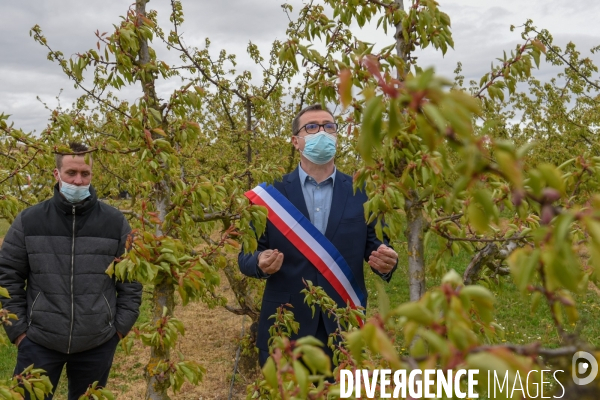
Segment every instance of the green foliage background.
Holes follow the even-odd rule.
[[[413,0],[407,8],[398,0],[308,1],[290,21],[286,41],[275,40],[267,55],[250,42],[247,51],[254,64],[263,66],[261,78],[235,68],[236,56],[222,49],[215,57],[208,39],[204,48],[189,48],[180,35],[185,20],[181,1],[173,1],[169,28],[158,27],[156,12],[146,9],[147,0],[138,0],[111,33],[97,33],[97,46],[68,58],[49,43],[38,25],[30,33],[82,93],[71,110],[56,109],[39,137],[12,126],[8,115],[0,114],[0,156],[7,166],[0,174],[0,216],[11,221],[21,209],[51,196],[53,153],[70,153],[64,143],[75,139],[88,143],[95,165],[94,186],[129,218],[135,233],[126,254],[106,270],[120,279],[137,279],[153,292],[147,319],[140,323],[134,337],[150,348],[151,358],[145,369],[148,397],[167,399],[169,390],[179,390],[185,381],[198,385],[205,368],[173,350],[185,328],[173,313],[176,295],[184,303],[200,300],[212,307],[226,305],[215,292],[222,269],[236,291],[241,313],[256,317],[257,311],[251,293],[260,293],[260,285],[232,273],[231,254],[256,249],[256,237],[265,227],[265,209],[248,204],[242,193],[261,181],[271,182],[295,167],[298,158],[289,143],[289,126],[295,113],[310,103],[342,104],[339,154],[335,165],[355,177],[355,187],[366,187],[365,219],[377,222],[377,235],[388,234],[401,256],[401,269],[382,292],[367,274],[373,307],[365,327],[359,330],[352,311],[335,308],[319,288],[309,288],[313,302],[336,316],[342,326],[353,326],[335,357],[339,368],[413,368],[415,364],[447,367],[484,365],[512,372],[563,365],[572,349],[596,350],[598,327],[593,316],[598,304],[589,286],[600,281],[600,152],[597,136],[599,89],[596,66],[570,43],[564,50],[554,45],[552,35],[528,22],[522,27],[522,44],[497,59],[482,78],[465,86],[458,67],[455,83],[440,78],[417,63],[415,50],[431,47],[444,54],[454,46],[450,18],[434,0]],[[279,398],[334,395],[338,387],[324,382],[331,369],[313,340],[291,343],[286,337],[294,328],[287,318],[275,321],[281,335],[274,340],[273,355],[264,371],[264,379],[249,388],[248,395]],[[375,25],[389,35],[389,42],[379,46],[364,41],[354,26]],[[561,67],[562,72],[547,84],[537,80],[533,73],[542,61]],[[170,65],[157,58],[154,46],[162,46],[180,55],[181,65]],[[181,86],[166,96],[156,91],[159,81],[178,80]],[[136,88],[141,96],[132,102],[118,97],[124,86]],[[123,190],[132,196],[128,201],[110,200]],[[36,177],[36,183],[24,189],[27,173]],[[550,348],[565,352],[557,362]],[[323,51],[314,50],[317,40],[325,46]]]

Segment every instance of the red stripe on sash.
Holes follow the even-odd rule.
[[[353,301],[341,283],[334,274],[317,254],[290,228],[266,203],[262,198],[252,191],[248,191],[245,195],[249,198],[252,203],[266,207],[268,211],[268,218],[283,235],[318,269],[341,297],[352,308],[356,310],[357,306]],[[362,320],[358,318],[360,324],[362,327]]]

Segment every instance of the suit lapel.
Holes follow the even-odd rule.
[[[332,240],[341,219],[344,213],[347,198],[350,193],[351,188],[347,181],[345,176],[336,170],[336,174],[333,193],[332,202],[330,208],[330,212],[325,235],[328,239]]]
[[[287,182],[284,187],[286,192],[285,194],[289,201],[310,221],[310,219],[302,190],[301,184],[299,176],[298,167],[293,172],[288,175]]]

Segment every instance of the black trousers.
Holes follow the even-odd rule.
[[[331,349],[327,346],[328,336],[324,323],[322,314],[317,328],[317,330],[314,336],[324,344],[324,348],[323,346],[322,349],[331,360],[333,357],[333,353]],[[259,349],[259,363],[261,368],[262,368],[270,356],[269,352],[261,349]]]
[[[15,375],[22,372],[25,368],[32,364],[37,368],[44,369],[53,386],[53,393],[56,389],[64,366],[66,364],[68,383],[68,400],[77,400],[93,382],[98,381],[98,386],[106,386],[115,351],[120,338],[116,334],[109,341],[93,349],[73,354],[67,354],[56,351],[37,344],[25,337],[18,346],[17,364],[15,368]],[[49,400],[53,398],[52,394],[44,399]],[[30,400],[27,391],[25,399]]]

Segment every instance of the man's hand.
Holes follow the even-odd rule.
[[[396,264],[398,257],[397,253],[391,248],[383,244],[381,244],[377,250],[372,252],[369,258],[368,263],[372,268],[383,274],[387,274],[393,269]]]
[[[18,348],[23,339],[26,337],[26,333],[25,332],[20,335],[19,335],[15,341],[15,346]]]
[[[270,275],[275,273],[281,268],[284,258],[284,254],[278,251],[277,249],[273,250],[268,249],[261,252],[258,258],[258,265],[261,270],[265,273]]]
[[[120,340],[122,340],[124,337],[124,335],[117,331],[117,334]]]

